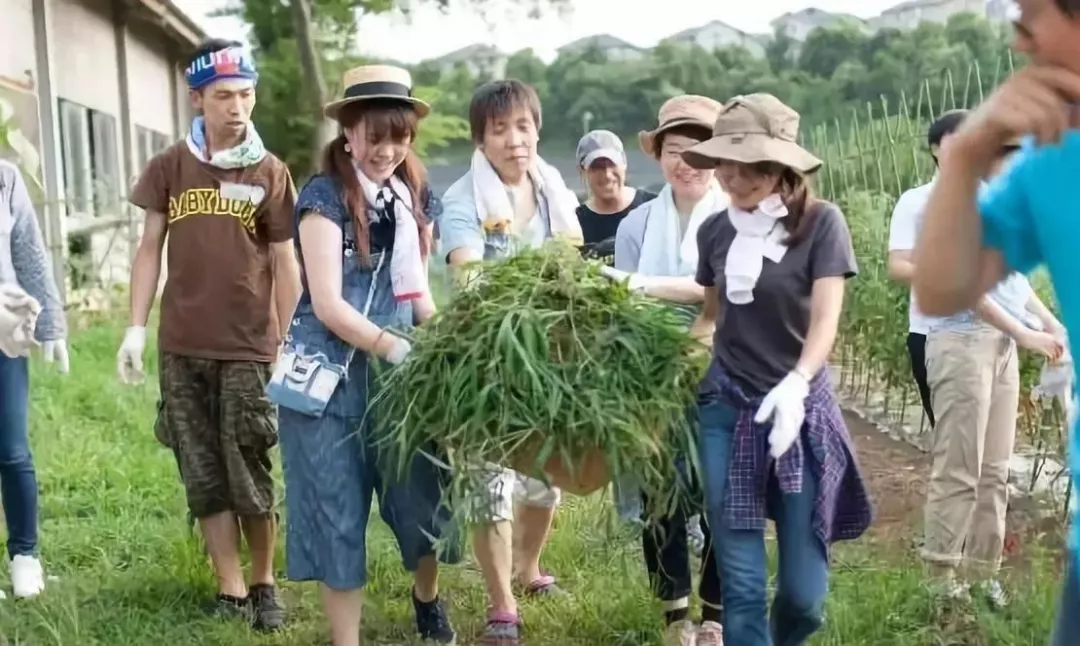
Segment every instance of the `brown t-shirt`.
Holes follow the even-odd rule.
[[[787,251],[778,263],[764,257],[760,276],[753,291],[753,302],[737,305],[727,300],[725,270],[727,255],[736,234],[726,210],[709,217],[700,227],[698,233],[699,260],[696,281],[703,286],[716,286],[720,303],[713,348],[714,356],[729,376],[751,396],[767,393],[795,368],[803,348],[810,321],[811,288],[815,280],[826,277],[854,277],[857,269],[850,233],[843,215],[834,204],[816,201],[804,216],[813,218],[806,236]]]
[[[129,201],[139,208],[168,215],[167,276],[161,303],[159,350],[188,357],[227,360],[274,361],[280,336],[273,296],[273,280],[270,244],[292,240],[295,190],[286,164],[269,154],[258,164],[243,169],[223,170],[204,163],[194,156],[182,140],[152,159],[135,185]],[[224,197],[221,191],[222,183],[227,185]]]

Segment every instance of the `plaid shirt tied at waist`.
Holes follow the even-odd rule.
[[[774,471],[782,493],[800,493],[802,486],[804,469],[812,464],[804,458],[804,442],[796,442],[788,452],[775,461],[769,453],[768,437],[772,423],[756,424],[754,417],[764,397],[751,397],[730,378],[715,359],[701,387],[703,397],[716,397],[738,410],[729,464],[723,513],[731,528],[738,530],[763,530],[769,517],[766,501],[769,478]],[[849,434],[826,371],[822,370],[812,381],[806,401],[806,414],[802,434],[811,455],[807,456],[817,467],[818,485],[813,522],[816,535],[826,545],[842,540],[853,540],[861,536],[871,525],[873,514],[869,493],[857,464]]]

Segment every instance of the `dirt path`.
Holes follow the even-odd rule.
[[[895,440],[855,414],[845,411],[845,419],[858,453],[859,462],[872,494],[876,513],[875,521],[872,530],[875,536],[886,539],[909,540],[919,524],[926,497],[926,482],[930,466],[929,456],[909,444]]]

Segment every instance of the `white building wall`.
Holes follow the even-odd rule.
[[[175,139],[173,108],[171,104],[174,95],[170,84],[177,82],[177,77],[169,60],[167,49],[159,38],[155,41],[143,30],[129,29],[126,35],[129,84],[129,96],[132,124],[156,131]]]
[[[111,4],[108,0],[46,0],[50,6],[51,23],[51,38],[55,91],[58,98],[69,100],[116,117],[119,123],[120,103],[117,51]]]
[[[36,74],[33,21],[31,0],[0,0],[0,50],[0,77],[4,77],[22,85],[29,82]]]

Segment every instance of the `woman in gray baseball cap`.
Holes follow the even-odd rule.
[[[627,159],[623,144],[616,134],[607,130],[594,130],[582,137],[577,146],[577,157],[579,168],[588,190],[588,200],[577,208],[577,215],[583,232],[584,244],[582,251],[588,257],[603,259],[609,265],[613,264],[615,237],[620,223],[636,207],[655,198],[656,194],[626,185]]]

